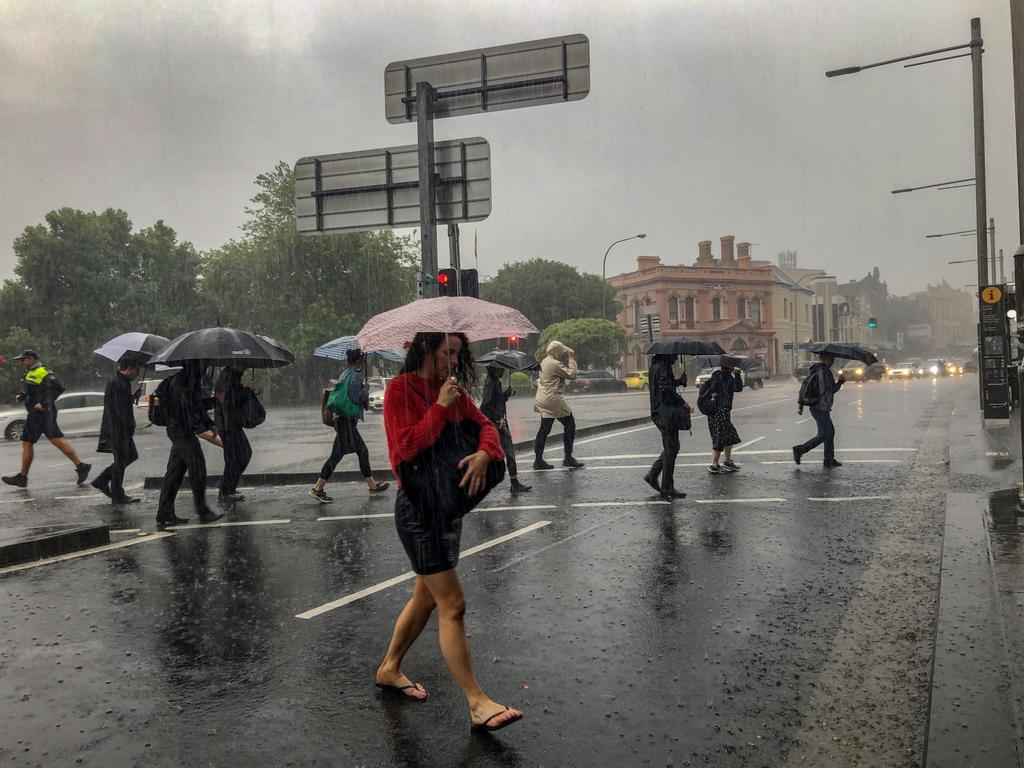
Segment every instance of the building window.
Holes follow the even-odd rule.
[[[810,324],[810,307],[809,305],[805,305],[805,322],[806,324]]]
[[[746,316],[746,303],[745,299],[741,297],[737,299],[737,319],[744,319]]]
[[[679,321],[679,303],[677,297],[670,297],[668,304],[669,323],[673,325],[678,325]]]
[[[750,319],[759,323],[762,317],[761,306],[761,299],[753,299],[750,304]]]
[[[712,320],[722,320],[721,313],[722,303],[721,299],[716,297],[712,301]]]
[[[684,308],[685,320],[687,328],[693,328],[695,319],[695,303],[693,297],[688,297],[684,303]]]
[[[784,319],[789,319],[789,304],[788,300],[784,298],[783,301],[783,305]]]
[[[641,306],[639,300],[634,300],[634,327],[639,330],[640,325],[641,311]]]

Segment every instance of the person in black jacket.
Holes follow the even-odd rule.
[[[214,386],[215,400],[215,421],[224,449],[224,470],[218,498],[222,502],[244,500],[244,495],[237,493],[237,486],[252,456],[252,450],[244,430],[247,411],[256,397],[254,381],[243,385],[241,380],[246,367],[242,362],[224,367]]]
[[[715,407],[708,415],[708,423],[712,444],[712,462],[708,469],[710,474],[724,474],[738,471],[741,466],[732,460],[732,448],[741,442],[739,435],[731,420],[731,416],[734,394],[741,392],[744,386],[741,371],[738,367],[731,367],[724,363],[719,370],[714,371],[710,380],[711,400]],[[720,457],[724,452],[725,460],[720,463]]]
[[[648,377],[648,385],[652,420],[662,434],[663,451],[643,479],[665,499],[685,498],[686,494],[674,488],[674,467],[680,447],[679,430],[685,427],[686,417],[693,409],[677,392],[676,388],[688,384],[685,372],[678,378],[674,376],[672,368],[674,356],[666,354],[653,355]]]
[[[156,522],[160,528],[186,523],[188,518],[177,518],[174,508],[175,498],[187,471],[189,476],[196,513],[200,522],[207,523],[223,518],[223,514],[214,513],[206,504],[205,497],[207,474],[205,459],[197,435],[213,432],[213,424],[207,412],[209,404],[203,397],[202,374],[203,367],[200,361],[186,361],[181,371],[168,380],[166,393],[159,403],[165,414],[167,434],[171,441],[171,449],[161,490]]]
[[[522,483],[517,479],[517,465],[514,446],[507,419],[507,400],[515,393],[510,389],[503,389],[501,385],[502,370],[494,366],[488,366],[486,379],[479,410],[497,427],[504,453],[513,496],[529,491],[533,488]]]
[[[33,350],[24,350],[17,358],[25,371],[23,392],[17,395],[17,400],[25,404],[27,415],[21,438],[22,446],[21,471],[14,475],[1,477],[4,483],[17,487],[26,488],[28,473],[34,458],[34,445],[43,435],[75,465],[78,485],[84,485],[92,465],[82,462],[74,448],[65,438],[57,423],[56,399],[64,391],[56,376],[41,364],[38,354]]]
[[[135,397],[130,383],[138,376],[141,361],[127,357],[120,361],[118,371],[105,387],[104,404],[99,443],[96,451],[102,453],[112,453],[114,462],[102,472],[90,484],[112,500],[114,504],[125,504],[139,502],[138,498],[129,497],[125,492],[123,485],[125,469],[139,458],[133,439],[135,428],[134,407]]]

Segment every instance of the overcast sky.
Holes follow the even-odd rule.
[[[1017,246],[1014,137],[1008,0],[729,0],[500,2],[435,0],[260,1],[0,0],[0,277],[12,274],[14,237],[57,207],[125,209],[138,229],[161,219],[202,250],[238,237],[255,176],[282,160],[292,164],[302,156],[415,143],[415,125],[388,125],[383,114],[383,70],[391,61],[574,33],[590,37],[591,93],[584,101],[436,121],[436,139],[485,136],[492,151],[493,207],[488,221],[463,226],[463,266],[472,266],[473,232],[479,233],[479,270],[491,275],[504,263],[539,257],[559,259],[598,273],[609,242],[642,231],[648,239],[617,245],[609,257],[608,274],[634,268],[637,254],[659,255],[667,263],[693,263],[698,241],[728,234],[756,243],[753,256],[774,260],[781,249],[797,249],[801,266],[821,266],[846,281],[879,266],[892,291],[906,294],[944,276],[955,287],[976,282],[976,268],[945,262],[974,256],[973,238],[924,239],[927,234],[975,227],[973,188],[892,196],[889,189],[974,176],[970,65],[968,58],[908,69],[895,65],[837,79],[825,79],[824,70],[967,42],[971,16],[983,18],[989,214],[997,220],[997,244],[1010,256]]]

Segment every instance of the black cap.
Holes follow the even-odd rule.
[[[38,353],[34,350],[30,349],[26,349],[12,359],[19,360],[28,357],[39,359]]]

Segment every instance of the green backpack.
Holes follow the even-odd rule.
[[[363,407],[358,403],[353,402],[349,396],[349,386],[352,376],[357,374],[350,369],[344,373],[328,397],[327,404],[328,409],[338,415],[350,419],[359,419]]]

